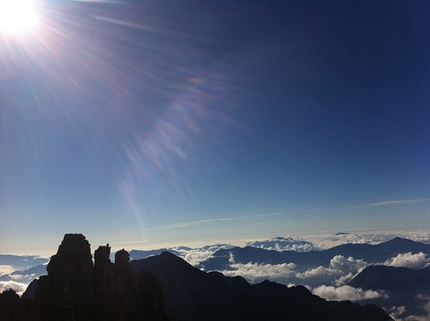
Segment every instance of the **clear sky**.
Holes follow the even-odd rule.
[[[64,233],[81,232],[95,246],[109,242],[115,247],[148,249],[164,246],[202,244],[324,231],[335,232],[361,229],[430,227],[430,1],[241,1],[146,0],[117,4],[45,0],[34,4],[37,18],[30,28],[18,31],[3,27],[0,34],[0,253],[24,254],[54,254]]]

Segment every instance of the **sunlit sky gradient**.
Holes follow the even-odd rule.
[[[144,0],[131,3],[99,3],[64,1],[41,1],[37,6],[39,20],[37,25],[19,36],[0,30],[0,253],[25,254],[53,254],[65,233],[81,232],[95,245],[109,243],[115,248],[154,248],[164,246],[201,244],[315,232],[333,232],[385,228],[430,228],[430,1],[238,1]]]

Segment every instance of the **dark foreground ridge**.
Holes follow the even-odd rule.
[[[162,286],[165,294],[167,314],[174,321],[221,320],[225,321],[248,320],[269,320],[273,321],[280,320],[352,320],[392,320],[381,308],[374,305],[361,306],[350,301],[327,301],[313,294],[303,286],[289,287],[273,282],[265,281],[258,284],[251,285],[243,277],[227,277],[218,272],[211,272],[207,273],[193,267],[182,259],[168,252],[163,252],[162,254],[130,262],[134,271],[150,271],[156,275]]]
[[[311,293],[303,286],[289,287],[273,282],[266,281],[252,285],[241,277],[227,277],[217,272],[207,273],[193,267],[179,257],[167,252],[141,260],[129,262],[129,253],[123,249],[115,254],[115,264],[110,262],[110,246],[100,246],[95,252],[93,266],[89,243],[82,234],[66,234],[57,254],[52,256],[47,269],[49,274],[31,283],[21,299],[11,290],[0,293],[0,321],[17,320],[50,321],[56,320],[79,321],[106,320],[125,321],[152,320],[193,321],[218,320],[222,321],[261,320],[279,321],[284,320],[326,320],[377,321],[392,320],[383,310],[375,305],[360,306],[349,301],[327,301]]]

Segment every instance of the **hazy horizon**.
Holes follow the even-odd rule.
[[[430,244],[430,234],[429,229],[424,227],[413,229],[376,229],[324,232],[311,232],[299,234],[258,236],[254,237],[250,236],[246,238],[214,239],[209,239],[180,243],[182,242],[172,243],[165,242],[157,243],[141,240],[132,240],[124,242],[113,242],[108,239],[96,242],[86,235],[77,231],[70,231],[71,234],[83,234],[90,243],[92,255],[99,246],[109,244],[112,254],[119,250],[124,249],[128,251],[135,250],[141,250],[146,251],[164,249],[173,249],[183,247],[187,247],[193,250],[198,250],[207,246],[227,245],[232,246],[243,247],[255,242],[270,241],[276,238],[290,239],[294,242],[301,241],[309,242],[315,246],[317,250],[322,250],[348,243],[355,244],[377,244],[388,241],[396,237],[406,238],[414,241],[426,244]],[[49,248],[32,252],[28,249],[21,252],[0,252],[1,255],[36,256],[43,258],[49,258],[56,253],[61,242],[64,236],[64,234],[56,238],[49,238],[52,243]]]

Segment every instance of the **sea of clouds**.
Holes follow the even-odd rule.
[[[262,282],[266,279],[290,286],[301,284],[306,286],[313,293],[328,300],[340,300],[363,301],[375,299],[388,299],[389,294],[384,291],[363,290],[346,285],[349,281],[369,265],[364,260],[336,255],[331,259],[328,266],[319,266],[303,270],[294,263],[270,264],[253,263],[249,262],[245,264],[236,262],[234,256],[230,255],[229,262],[231,268],[221,271],[225,276],[241,276],[251,283]],[[397,236],[403,237],[423,243],[430,244],[430,232],[398,232],[392,232],[359,234],[341,233],[326,235],[311,235],[305,239],[291,236],[287,237],[278,237],[271,239],[250,241],[246,245],[269,250],[305,252],[326,249],[335,246],[348,243],[359,244],[377,244],[391,239]],[[14,289],[18,294],[22,294],[31,280],[38,277],[42,272],[38,275],[33,273],[20,272],[14,271],[14,267],[10,265],[0,265],[0,292],[10,288]],[[211,257],[220,249],[229,249],[234,246],[230,244],[217,244],[198,248],[179,247],[168,249],[194,266]],[[430,266],[430,257],[423,253],[401,253],[384,262],[379,263],[387,266],[404,267],[415,269],[419,269]],[[388,312],[396,320],[401,320],[402,307],[390,307]],[[428,316],[418,317],[412,320],[423,320],[430,315],[430,298],[422,297],[423,307],[429,314]]]

